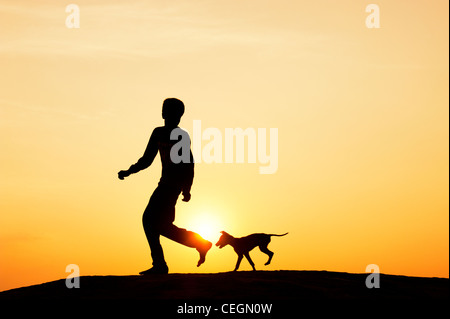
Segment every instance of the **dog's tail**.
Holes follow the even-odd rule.
[[[281,235],[275,234],[270,234],[270,236],[275,236],[280,237],[284,236],[288,234],[288,232],[286,233]]]

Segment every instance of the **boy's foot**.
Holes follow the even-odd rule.
[[[198,253],[199,251],[200,257],[200,258],[198,262],[197,267],[201,266],[205,261],[206,255],[209,250],[212,246],[212,243],[208,241],[206,241],[206,243],[201,246],[202,247],[197,248]]]
[[[155,266],[147,270],[145,270],[139,273],[141,275],[146,275],[163,274],[168,274],[168,270],[169,271],[167,266],[155,267]]]

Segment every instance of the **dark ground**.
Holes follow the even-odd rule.
[[[4,313],[12,314],[16,317],[36,317],[42,313],[46,317],[119,318],[206,318],[362,318],[433,318],[446,317],[449,312],[449,279],[412,277],[380,274],[380,288],[368,289],[365,284],[368,274],[356,274],[321,271],[263,271],[251,272],[243,271],[237,273],[195,274],[173,274],[148,277],[136,276],[80,276],[80,288],[67,289],[64,279],[37,285],[0,292],[0,303]],[[260,305],[270,306],[270,312],[262,313]],[[209,307],[209,312],[205,313],[205,307]]]
[[[68,300],[79,299],[100,300],[105,299],[174,300],[209,300],[213,301],[230,300],[250,300],[260,301],[277,300],[282,301],[335,299],[340,300],[370,301],[381,300],[449,300],[449,279],[413,277],[380,274],[380,288],[368,289],[364,283],[368,274],[356,274],[321,271],[268,271],[246,272],[234,272],[211,274],[175,274],[151,276],[80,276],[80,288],[67,289],[63,279],[37,285],[0,292],[0,300],[23,299],[23,298]]]

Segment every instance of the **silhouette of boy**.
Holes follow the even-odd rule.
[[[196,248],[200,255],[197,267],[204,263],[206,254],[213,244],[195,233],[178,227],[173,224],[175,217],[175,207],[179,194],[183,194],[183,201],[188,202],[191,197],[190,191],[194,175],[194,163],[189,141],[190,162],[176,161],[171,160],[171,149],[178,141],[170,138],[174,129],[180,130],[178,125],[184,112],[184,103],[176,98],[170,98],[163,101],[162,116],[164,120],[164,126],[155,128],[152,133],[146,149],[142,157],[127,170],[119,171],[118,176],[121,180],[150,166],[159,150],[162,163],[162,174],[157,187],[153,193],[143,215],[143,226],[150,248],[153,261],[153,267],[140,273],[141,275],[154,274],[168,274],[168,269],[160,242],[160,234],[172,240],[189,247]]]

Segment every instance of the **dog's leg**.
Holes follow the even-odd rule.
[[[265,264],[266,266],[270,264],[273,257],[274,253],[268,249],[267,245],[263,246],[261,246],[263,245],[259,246],[260,251],[268,255],[269,257],[268,261]]]
[[[243,255],[238,255],[238,258],[235,269],[233,270],[236,271],[237,271],[239,267],[243,257]]]
[[[249,252],[248,252],[244,254],[247,259],[252,267],[254,272],[255,271],[256,271],[254,264],[254,263],[250,257]]]

